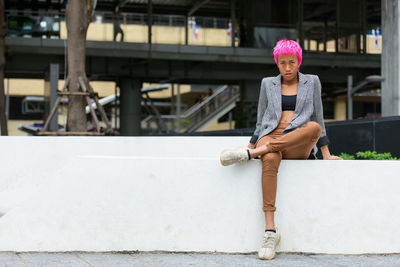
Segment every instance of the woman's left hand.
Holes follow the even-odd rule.
[[[337,156],[331,155],[330,155],[325,158],[323,159],[326,160],[343,160],[343,159]]]

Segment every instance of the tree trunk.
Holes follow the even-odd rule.
[[[4,1],[0,0],[0,121],[1,135],[8,135],[6,116],[5,103],[4,82],[4,78],[5,56],[5,45],[6,25],[4,15]]]
[[[66,19],[68,36],[67,43],[68,73],[68,77],[70,81],[68,87],[69,92],[79,92],[80,88],[78,78],[82,77],[87,85],[87,79],[85,71],[86,45],[86,38],[87,30],[91,20],[92,0],[69,0],[66,9]],[[85,97],[79,96],[70,96],[68,105],[67,126],[67,131],[78,132],[87,132],[87,121],[85,111]]]

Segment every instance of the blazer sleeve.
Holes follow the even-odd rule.
[[[258,105],[257,114],[257,119],[256,128],[250,140],[250,143],[254,144],[258,139],[261,128],[262,119],[268,104],[268,101],[266,93],[266,78],[264,78],[261,83]]]
[[[330,144],[330,142],[326,134],[326,130],[323,118],[323,109],[321,95],[321,83],[319,78],[316,74],[314,77],[313,107],[314,107],[313,113],[311,117],[311,120],[316,122],[320,124],[322,131],[319,140],[318,139],[317,146],[319,147]]]

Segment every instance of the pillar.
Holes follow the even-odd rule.
[[[130,78],[123,78],[119,83],[121,95],[120,96],[120,134],[123,136],[136,136],[141,134],[141,93],[142,83],[138,80],[134,80]]]
[[[298,11],[297,9],[298,15],[298,28],[297,26],[299,42],[300,46],[304,49],[304,30],[303,25],[304,13],[303,0],[299,0],[298,2],[297,0],[298,6]]]
[[[236,15],[235,0],[231,0],[231,47],[235,47],[235,39],[236,21]]]
[[[259,80],[244,80],[240,82],[240,101],[236,105],[234,117],[235,117],[235,128],[254,128],[256,124],[257,116],[257,109],[260,89],[261,83],[261,79]]]
[[[399,67],[400,56],[399,37],[399,24],[400,6],[397,0],[382,0],[381,3],[382,35],[382,44],[381,67],[381,74],[385,80],[382,84],[382,116],[395,116],[400,115],[400,82],[399,78],[400,74]]]
[[[148,0],[148,22],[147,20],[148,28],[148,42],[151,46],[152,42],[152,26],[153,22],[152,18],[153,14],[152,0]]]
[[[342,96],[335,98],[334,103],[334,120],[338,120],[341,121],[346,120],[346,97]]]

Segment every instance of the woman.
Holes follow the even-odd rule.
[[[266,224],[263,244],[258,253],[260,259],[273,259],[280,239],[280,234],[274,223],[275,202],[277,183],[277,174],[281,159],[308,159],[317,153],[316,143],[320,147],[324,160],[340,160],[341,158],[331,155],[328,148],[329,141],[327,137],[324,123],[321,96],[321,84],[317,75],[306,75],[298,72],[302,61],[302,49],[297,42],[290,40],[280,40],[274,48],[274,58],[280,72],[279,76],[262,79],[258,108],[256,129],[247,147],[224,150],[221,155],[221,163],[225,166],[259,157],[262,161],[262,176],[263,208]]]

